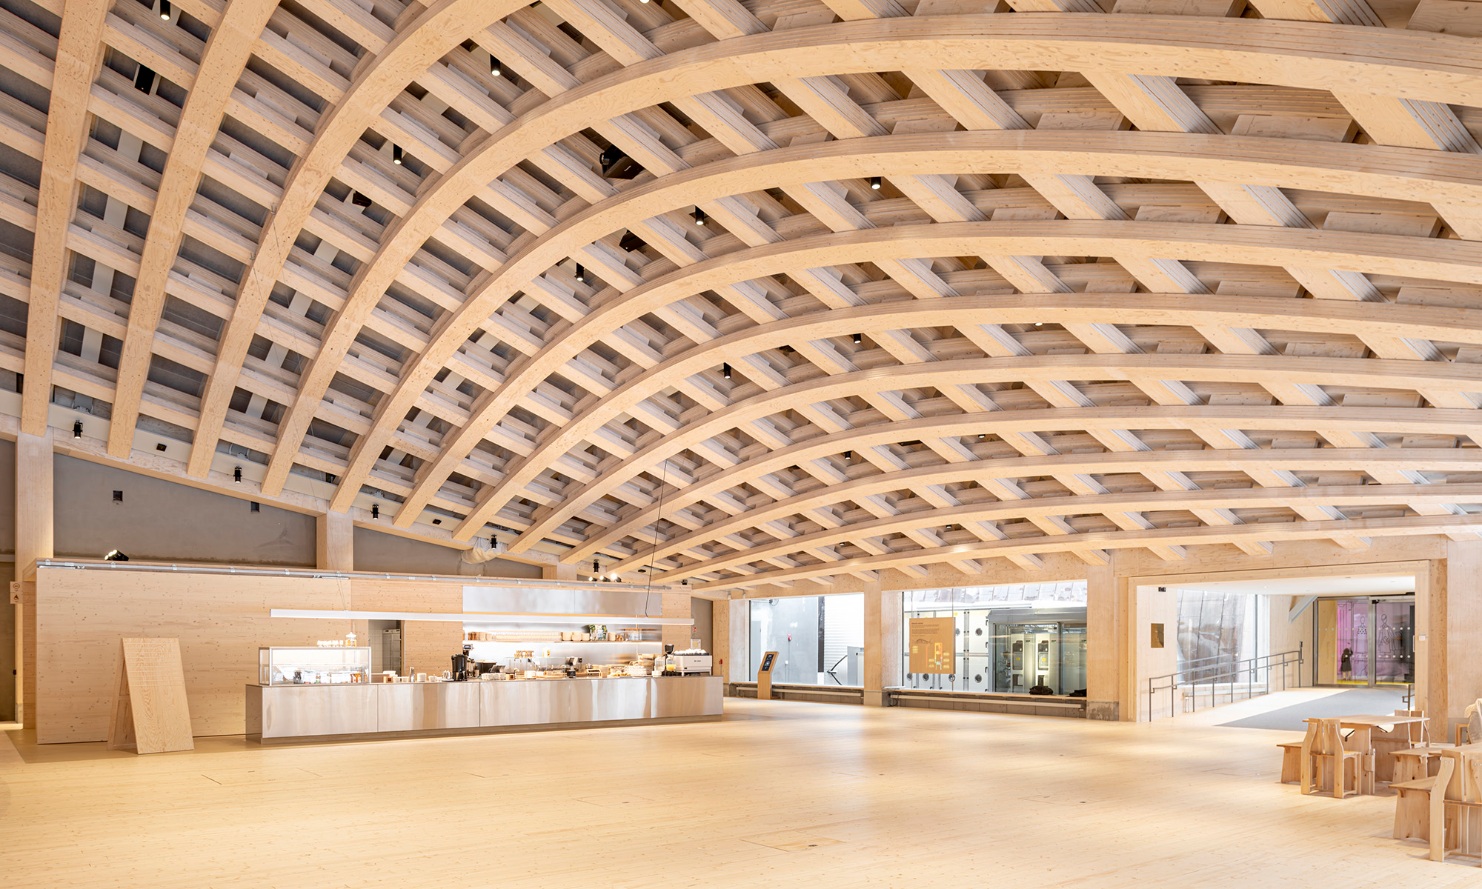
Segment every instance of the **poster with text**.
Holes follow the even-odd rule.
[[[951,617],[935,618],[910,618],[909,623],[909,672],[931,674],[955,674],[955,619]]]

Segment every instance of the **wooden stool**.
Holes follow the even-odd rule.
[[[1277,745],[1282,751],[1282,762],[1279,783],[1285,784],[1301,782],[1301,767],[1303,742],[1298,741],[1293,742],[1284,742]]]

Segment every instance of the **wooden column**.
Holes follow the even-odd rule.
[[[353,549],[354,525],[349,513],[333,513],[317,516],[316,525],[316,567],[326,570],[349,572],[354,570]]]
[[[22,584],[22,603],[16,606],[16,718],[27,728],[35,728],[36,672],[36,607],[34,562],[54,556],[54,461],[52,432],[48,430],[44,435],[18,434],[16,451],[16,547],[15,576]]]
[[[864,659],[862,667],[863,703],[868,706],[885,706],[884,690],[901,683],[902,608],[903,594],[899,591],[881,591],[877,583],[863,591]]]
[[[732,652],[729,625],[731,599],[720,599],[712,602],[711,641],[711,651],[713,666],[713,674],[722,677],[723,683],[729,684],[732,658]]]
[[[691,597],[688,592],[664,592],[662,596],[662,616],[687,618],[692,616]],[[690,626],[671,626],[667,625],[661,628],[662,643],[675,645],[675,651],[687,648],[694,629]]]
[[[882,595],[877,582],[867,586],[863,592],[863,635],[864,646],[862,670],[863,702],[866,706],[884,706],[883,683],[883,667],[889,656],[889,649],[882,635]]]
[[[1101,566],[1088,566],[1086,572],[1088,591],[1087,622],[1087,718],[1115,721],[1121,719],[1120,694],[1123,657],[1122,635],[1119,618],[1118,587],[1111,563]]]
[[[734,599],[730,601],[728,625],[729,644],[732,655],[727,678],[727,682],[745,682],[753,679],[751,663],[750,640],[750,602],[746,599]]]
[[[1420,664],[1428,650],[1417,644],[1417,698],[1420,691],[1419,681],[1423,672],[1427,672],[1426,711],[1431,714],[1432,740],[1450,740],[1453,736],[1452,725],[1461,720],[1466,707],[1482,696],[1482,598],[1477,595],[1478,578],[1482,576],[1482,540],[1449,541],[1443,591],[1430,590],[1431,612],[1423,622],[1421,609],[1417,607],[1416,635],[1428,637],[1430,657],[1426,661],[1427,671],[1421,671]],[[1444,654],[1439,658],[1434,656],[1437,640],[1444,635]],[[1417,589],[1417,606],[1421,597],[1421,590]],[[1443,610],[1437,615],[1437,600]]]

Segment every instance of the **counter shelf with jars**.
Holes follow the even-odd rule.
[[[371,648],[367,646],[265,647],[259,649],[259,683],[265,686],[367,684],[371,681]]]
[[[473,661],[505,667],[506,671],[558,669],[573,662],[605,675],[620,675],[619,667],[634,667],[633,675],[649,675],[654,659],[663,652],[660,626],[635,618],[591,616],[577,619],[569,615],[505,615],[498,621],[465,622],[464,650]],[[638,673],[644,665],[650,669]]]

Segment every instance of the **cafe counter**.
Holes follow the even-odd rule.
[[[722,678],[715,675],[605,678],[575,678],[498,681],[248,685],[246,689],[246,732],[248,739],[265,743],[332,738],[404,737],[422,734],[461,734],[620,725],[718,720],[722,712]]]

